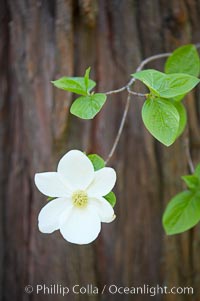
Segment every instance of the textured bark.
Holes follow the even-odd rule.
[[[200,245],[199,226],[184,234],[166,238],[161,223],[162,212],[169,199],[183,188],[180,176],[188,173],[185,151],[185,137],[189,135],[192,153],[195,163],[199,161],[200,136],[199,119],[200,107],[197,101],[199,97],[199,90],[189,96],[186,100],[189,119],[188,131],[170,148],[163,147],[152,138],[145,129],[141,119],[142,99],[136,99],[132,101],[126,124],[119,146],[111,162],[118,174],[118,182],[115,190],[118,198],[116,207],[117,221],[109,225],[105,224],[99,238],[95,243],[85,246],[77,246],[65,242],[58,233],[47,235],[40,234],[37,227],[37,218],[40,208],[44,206],[46,200],[35,188],[33,179],[35,173],[54,169],[60,156],[68,150],[77,148],[98,153],[106,158],[115,136],[124,107],[126,92],[109,97],[107,103],[100,114],[92,121],[81,121],[68,113],[72,95],[51,87],[50,81],[64,75],[82,75],[88,66],[92,66],[92,76],[97,82],[97,91],[107,91],[125,84],[143,57],[171,50],[184,43],[199,42],[200,15],[200,0],[161,0],[149,1],[129,0],[125,1],[113,0],[81,0],[77,1],[67,0],[47,1],[21,0],[11,1],[1,0],[0,21],[1,42],[0,47],[0,165],[1,200],[0,237],[1,241],[0,258],[0,301],[17,300],[63,300],[63,296],[31,295],[23,293],[26,284],[61,284],[71,287],[75,284],[92,284],[101,287],[105,284],[114,284],[126,286],[144,285],[193,286],[195,295],[158,295],[153,299],[167,301],[200,300],[199,282],[200,278]],[[67,300],[148,300],[149,296],[141,295],[136,296],[107,294],[95,296],[81,295],[69,295]],[[163,68],[162,60],[154,63],[149,67]]]

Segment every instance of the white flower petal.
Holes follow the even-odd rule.
[[[98,214],[100,217],[101,222],[109,223],[113,221],[115,218],[115,216],[113,208],[107,200],[106,200],[102,197],[98,197],[98,200],[97,198],[91,199],[89,201],[89,206],[91,206],[96,209],[93,210],[97,210]]]
[[[75,189],[85,189],[92,181],[94,177],[94,170],[93,166],[91,162],[88,158],[83,152],[76,150],[72,150],[62,157],[58,165],[58,173],[62,174],[65,178],[71,188]]]
[[[63,198],[59,198],[52,201],[51,201],[44,206],[41,210],[38,217],[38,226],[40,231],[44,233],[51,233],[54,231],[59,229],[59,222],[61,214],[65,211],[65,212],[69,212],[73,205],[70,199]]]
[[[116,173],[114,169],[107,167],[105,167],[95,172],[95,176],[93,181],[87,189],[88,195],[92,197],[104,196],[108,194],[111,191],[115,184],[116,180]]]
[[[91,207],[87,206],[86,208],[77,208],[73,207],[73,208],[70,215],[66,220],[62,217],[62,221],[60,224],[60,229],[61,233],[66,240],[72,243],[81,244],[87,244],[95,240],[97,237],[99,233],[101,228],[101,224],[100,219],[96,211],[94,211]]]
[[[68,196],[70,192],[68,187],[62,180],[61,176],[56,172],[46,172],[42,173],[39,173],[35,174],[35,183],[37,187],[44,195],[52,197],[64,197]]]

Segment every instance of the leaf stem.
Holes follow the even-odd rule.
[[[127,89],[129,94],[130,94],[141,97],[146,97],[149,95],[147,94],[139,93],[131,90],[129,86]]]
[[[131,96],[129,92],[128,94],[125,107],[124,110],[122,118],[119,129],[118,131],[112,147],[110,151],[106,160],[105,161],[106,166],[107,164],[112,157],[116,149],[123,130],[126,119],[130,104],[130,100]]]
[[[143,97],[146,95],[144,94],[133,91],[130,90],[130,86],[134,83],[136,79],[135,78],[131,78],[129,82],[124,86],[118,89],[109,91],[108,92],[104,92],[104,94],[109,95],[118,93],[122,92],[126,90],[130,93],[139,96]],[[143,60],[137,68],[136,71],[137,72],[141,71],[144,67],[147,64],[152,61],[162,58],[167,57],[171,55],[171,53],[162,53],[164,54],[159,54],[151,56]]]
[[[194,165],[193,163],[191,154],[190,149],[189,139],[187,136],[185,139],[185,151],[188,164],[191,174],[193,174],[195,170]]]
[[[127,87],[126,86],[122,86],[124,87],[115,90],[109,91],[104,93],[103,91],[103,93],[107,95],[119,93],[127,89]]]
[[[158,59],[165,58],[169,57],[172,53],[173,52],[166,52],[168,53],[163,53],[154,55],[147,58],[141,61],[140,65],[137,67],[136,72],[138,72],[142,70],[145,66],[146,65],[151,62]],[[104,94],[108,95],[113,94],[119,93],[124,91],[125,90],[129,90],[130,86],[135,82],[135,78],[131,78],[129,82],[124,86],[118,89],[106,92]],[[198,50],[200,47],[200,43],[194,44],[196,47]],[[137,96],[142,96],[143,98],[143,95],[139,95],[142,93],[138,93],[133,91],[132,92],[137,93]],[[134,93],[130,93],[132,94]]]

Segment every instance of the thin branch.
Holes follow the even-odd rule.
[[[141,71],[144,67],[147,64],[152,61],[162,58],[167,57],[171,55],[171,53],[163,53],[165,54],[160,54],[154,55],[143,60],[137,68],[136,71],[137,72]],[[133,91],[130,92],[130,86],[134,83],[136,79],[134,78],[135,77],[131,78],[129,82],[124,86],[118,89],[106,92],[104,93],[107,95],[119,93],[125,90],[127,90],[132,94],[137,93],[137,96],[145,96],[143,95],[139,95],[142,93],[138,93]]]
[[[189,139],[187,136],[185,139],[185,151],[186,155],[189,168],[191,173],[193,174],[195,170],[194,165],[192,159],[191,153],[190,150]]]
[[[137,80],[133,76],[130,80],[126,85],[118,89],[106,92],[104,93],[107,95],[119,93],[123,91],[127,90],[128,94],[128,95],[124,111],[120,125],[118,132],[110,152],[105,162],[107,164],[113,155],[115,151],[122,133],[125,122],[130,104],[130,96],[133,95],[142,97],[146,97],[148,95],[146,94],[140,93],[130,90],[131,85]],[[169,52],[167,53],[163,53],[151,56],[143,60],[137,68],[136,71],[137,72],[141,71],[145,66],[147,64],[155,60],[168,57],[173,53]],[[192,160],[189,146],[189,142],[187,142],[186,153],[188,164],[192,173],[194,172],[194,166]],[[200,43],[196,43],[198,44],[195,44],[196,48],[200,48]]]
[[[141,71],[144,67],[146,65],[149,63],[158,59],[169,57],[172,53],[173,52],[169,52],[167,53],[163,53],[154,55],[147,58],[142,61],[141,62],[139,66],[137,67],[136,72],[137,72]],[[127,89],[134,83],[136,79],[134,78],[135,77],[131,78],[129,82],[124,86],[118,89],[106,92],[103,93],[107,95],[119,93],[125,90],[129,90]],[[199,47],[200,49],[200,43],[196,43],[198,44],[194,44],[198,50]]]
[[[107,92],[103,93],[107,95],[119,93],[125,90],[126,90],[126,86],[125,85],[124,87],[114,90]]]
[[[134,91],[130,90],[129,86],[127,89],[129,94],[130,94],[141,97],[147,97],[148,94],[139,93]]]
[[[197,49],[200,48],[200,43],[199,43],[195,44],[195,45]]]
[[[169,57],[172,53],[170,52],[168,53],[164,53],[151,56],[142,61],[141,63],[136,70],[136,72],[141,71],[144,67],[144,66],[150,62],[151,62],[158,59]]]
[[[113,144],[113,145],[109,154],[105,162],[105,164],[107,164],[113,155],[115,151],[117,146],[123,130],[126,119],[130,104],[130,99],[131,95],[129,94],[128,94],[125,107],[122,118],[118,132]]]
[[[107,164],[109,162],[113,155],[116,149],[123,130],[127,115],[129,109],[130,103],[131,94],[144,97],[145,96],[147,96],[144,94],[135,92],[130,90],[130,86],[134,83],[136,79],[134,78],[132,78],[126,85],[119,89],[107,92],[104,94],[110,95],[108,94],[113,94],[123,92],[121,91],[127,90],[128,94],[124,111],[120,125],[120,126],[115,139],[112,147],[110,151],[106,160],[105,159],[105,164]],[[150,62],[157,59],[169,56],[172,53],[166,53],[164,54],[160,54],[152,56],[142,61],[138,67],[137,66],[136,72],[142,70],[145,65]]]

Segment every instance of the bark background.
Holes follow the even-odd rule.
[[[118,181],[115,191],[118,197],[116,208],[117,220],[109,225],[103,225],[100,237],[92,245],[78,246],[65,242],[58,233],[47,235],[40,234],[37,227],[37,217],[40,209],[45,203],[45,198],[35,188],[33,180],[35,172],[50,171],[56,167],[57,161],[63,153],[70,149],[80,149],[98,153],[106,158],[116,134],[125,103],[126,93],[118,94],[109,98],[102,112],[92,121],[82,121],[70,115],[68,109],[73,96],[53,88],[50,81],[64,75],[82,75],[88,66],[92,66],[92,77],[98,82],[97,91],[106,91],[120,87],[129,80],[129,74],[134,72],[141,59],[154,54],[171,50],[184,43],[200,41],[200,0],[188,0],[126,0],[73,0],[1,0],[0,15],[0,175],[1,188],[0,197],[0,301],[49,300],[63,300],[63,296],[28,295],[23,292],[26,284],[34,285],[44,283],[48,285],[56,283],[71,287],[75,284],[92,284],[101,287],[105,284],[114,284],[126,286],[145,285],[194,286],[195,296],[177,295],[155,296],[154,300],[174,301],[200,300],[200,235],[198,226],[184,234],[172,237],[166,237],[161,224],[161,218],[165,205],[172,196],[183,188],[180,176],[188,173],[184,143],[187,132],[170,148],[163,147],[148,134],[141,121],[142,99],[133,99],[123,135],[116,153],[111,164],[118,172]],[[200,161],[200,131],[199,124],[200,110],[198,90],[186,100],[189,118],[188,132],[194,162]],[[97,296],[79,295],[69,295],[67,300],[149,300],[150,296],[101,295]],[[158,61],[149,67],[162,67],[162,61]]]

